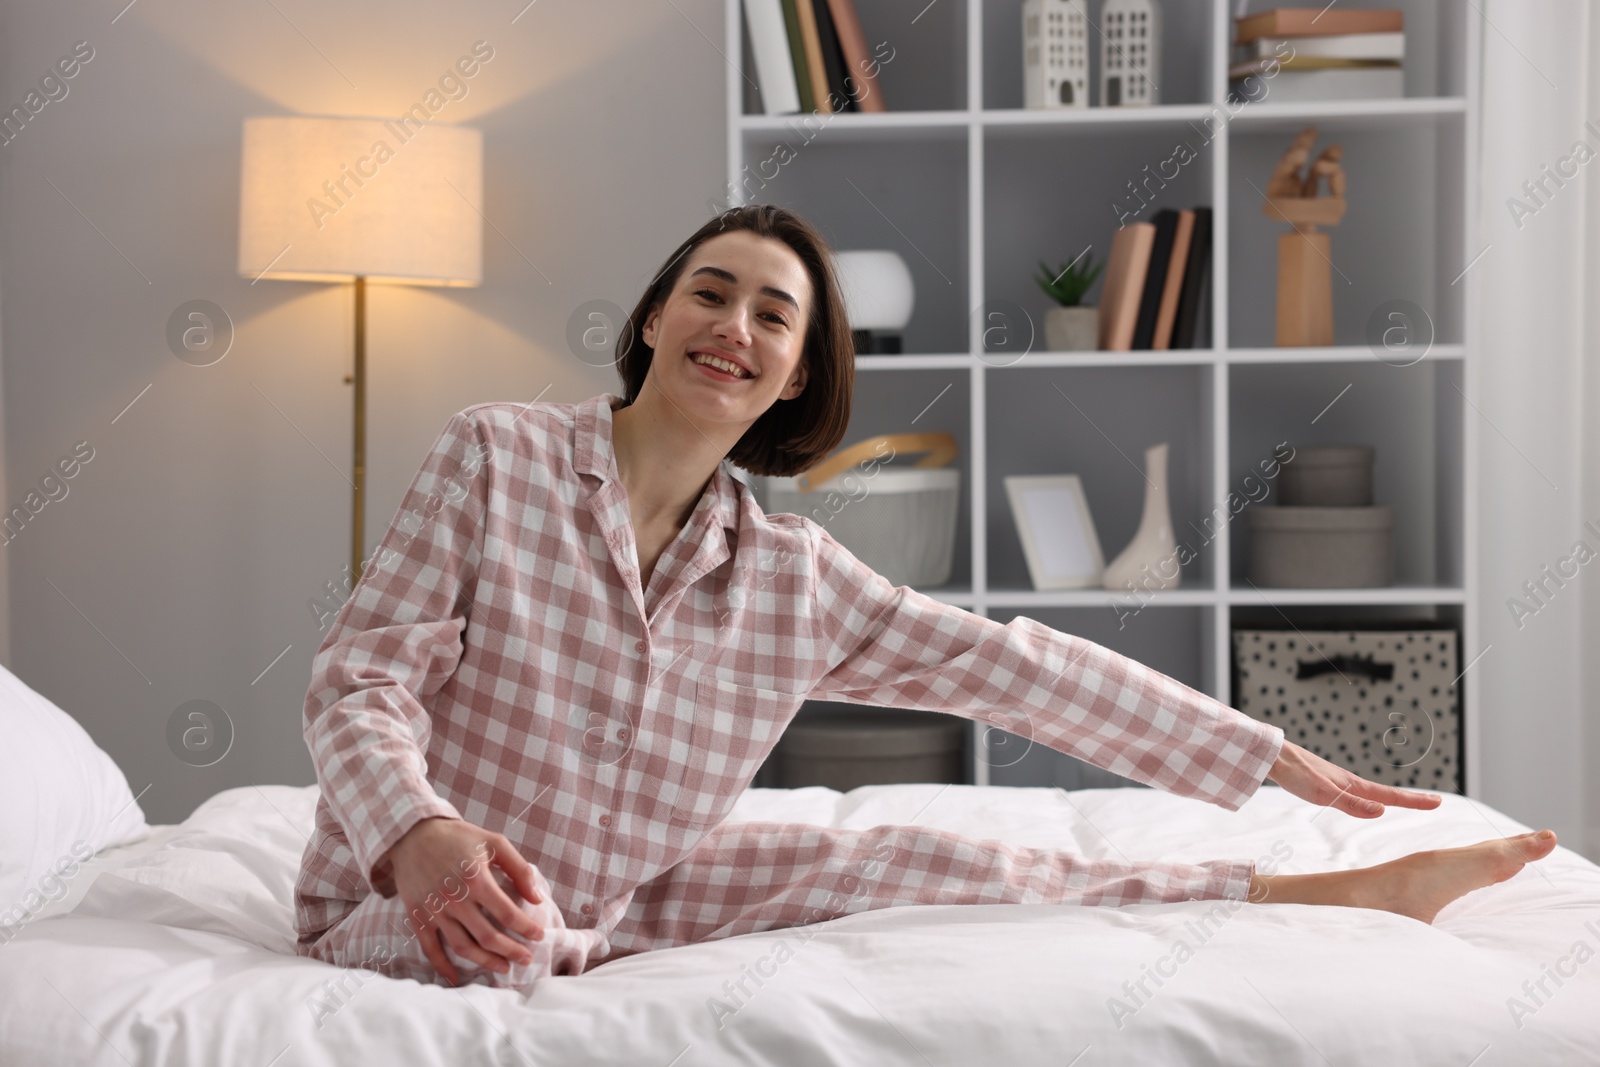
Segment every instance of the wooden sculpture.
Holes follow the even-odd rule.
[[[1313,125],[1297,135],[1276,166],[1267,184],[1264,211],[1268,216],[1289,222],[1294,229],[1279,236],[1276,342],[1279,346],[1326,346],[1333,345],[1331,236],[1316,227],[1337,225],[1346,211],[1345,181],[1341,146],[1330,146],[1313,160],[1309,157],[1318,132]],[[1327,195],[1320,194],[1325,183]]]

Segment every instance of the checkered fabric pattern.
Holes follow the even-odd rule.
[[[805,698],[943,712],[976,719],[1146,784],[1237,810],[1276,760],[1284,734],[1125,657],[1022,616],[1002,625],[884,580],[807,517],[764,513],[724,460],[643,589],[627,501],[612,452],[612,412],[623,398],[606,393],[577,404],[480,403],[453,416],[420,469],[364,575],[338,614],[315,658],[303,725],[322,791],[294,897],[299,952],[345,966],[369,965],[380,942],[392,943],[400,902],[378,859],[423,817],[459,817],[507,836],[547,882],[563,920],[563,949],[577,970],[628,953],[909,903],[1012,902],[1131,903],[1245,895],[1254,864],[1246,860],[1198,864],[1092,862],[1068,853],[1014,848],[914,826],[852,831],[795,825],[721,823]],[[441,982],[415,944],[378,970]]]

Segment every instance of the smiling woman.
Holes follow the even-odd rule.
[[[1236,811],[1268,777],[1298,798],[1371,818],[1386,804],[1431,809],[1440,798],[1370,783],[1287,741],[1278,727],[1260,722],[1112,650],[1021,616],[1004,624],[938,601],[870,569],[807,516],[764,512],[732,466],[765,475],[804,474],[840,443],[849,421],[854,352],[827,245],[804,220],[763,204],[728,211],[706,223],[671,256],[637,305],[618,352],[625,392],[576,403],[479,403],[453,416],[401,504],[401,517],[441,494],[467,451],[488,460],[416,537],[397,518],[378,547],[398,562],[365,572],[315,656],[304,727],[321,787],[316,826],[296,887],[297,951],[346,967],[380,956],[386,973],[428,981],[476,981],[528,990],[542,975],[572,973],[632,953],[910,904],[1036,903],[1117,905],[1213,898],[1383,908],[1427,922],[1451,899],[1504,878],[1555,848],[1553,834],[1415,854],[1366,870],[1287,875],[1243,857],[1194,863],[1094,860],[1064,849],[1015,848],[916,825],[846,829],[776,822],[726,823],[733,806],[807,698],[1025,723],[1033,741],[1149,785]],[[461,862],[487,855],[467,877]]]
[[[679,246],[639,300],[619,341],[617,364],[629,406],[650,388],[658,388],[686,414],[708,404],[703,421],[724,421],[737,414],[749,424],[723,452],[731,463],[757,475],[791,476],[809,468],[840,444],[850,419],[855,349],[826,241],[806,220],[780,208],[763,205],[730,209],[709,220]],[[685,365],[697,351],[740,364],[749,377],[702,372]],[[742,393],[693,384],[753,380]],[[670,358],[651,375],[658,350]]]

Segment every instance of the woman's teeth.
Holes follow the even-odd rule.
[[[740,378],[744,378],[749,376],[741,367],[727,360],[705,353],[696,353],[691,356],[692,360],[698,363],[711,366]]]

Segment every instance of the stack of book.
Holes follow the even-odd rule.
[[[1404,95],[1402,64],[1404,57],[1403,13],[1398,10],[1327,8],[1280,8],[1236,19],[1236,43],[1241,51],[1229,72],[1236,100],[1280,102],[1396,98]]]
[[[848,111],[879,112],[887,110],[875,76],[882,59],[869,52],[853,0],[744,0],[745,22],[749,35],[764,111],[766,115],[829,113]]]
[[[1182,211],[1162,209],[1148,222],[1132,223],[1116,231],[1106,266],[1100,309],[1100,348],[1113,351],[1182,349],[1208,346],[1206,309],[1211,256],[1212,210],[1204,206]]]

